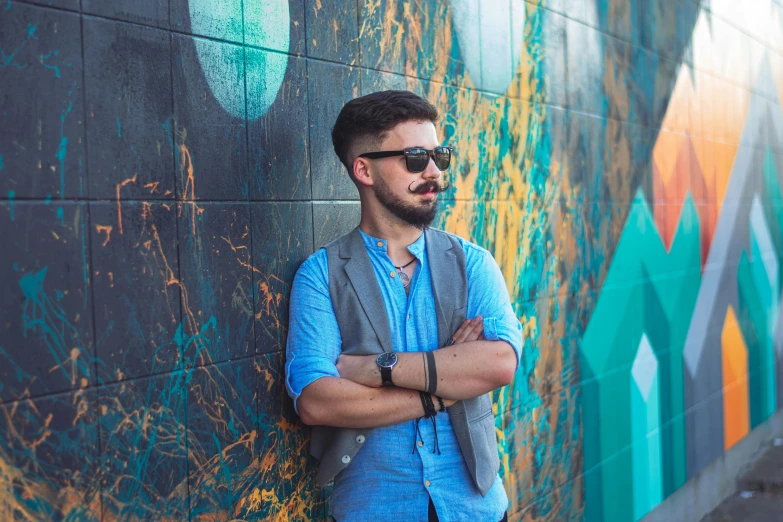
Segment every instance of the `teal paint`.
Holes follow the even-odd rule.
[[[60,141],[56,157],[58,159],[60,166],[60,192],[59,197],[62,198],[66,197],[65,190],[65,159],[67,155],[68,139],[65,135],[65,131],[64,127],[66,119],[74,107],[71,98],[71,97],[77,86],[75,81],[68,93],[68,99],[63,102],[63,111],[60,117]]]
[[[288,56],[281,53],[261,51],[253,49],[246,49],[247,57],[246,61],[247,67],[247,114],[248,120],[255,120],[263,116],[271,106],[276,98],[284,79],[288,62]]]
[[[49,53],[45,55],[41,55],[40,59],[41,63],[45,68],[53,70],[57,79],[61,78],[60,70],[57,65],[50,65],[45,62],[50,58],[55,57],[59,55],[59,50],[55,50],[53,53]]]
[[[195,38],[196,51],[206,79],[212,93],[223,108],[234,117],[255,120],[264,115],[274,101],[282,84],[287,66],[288,56],[280,53],[248,49],[246,61],[245,50],[238,46]],[[209,35],[223,40],[240,41],[243,36],[243,19],[245,24],[246,40],[254,45],[277,51],[288,52],[290,41],[290,14],[287,0],[261,0],[247,6],[243,15],[241,2],[218,0],[192,0],[189,4],[193,33]],[[247,76],[244,65],[247,60]],[[246,92],[242,87],[246,83]]]
[[[290,13],[288,0],[260,0],[251,2],[245,2],[244,22],[245,26],[245,43],[251,45],[285,53],[289,51],[290,39]]]
[[[161,129],[167,142],[172,150],[175,149],[173,137],[172,120],[171,116],[161,123]]]
[[[2,172],[3,168],[3,157],[4,156],[0,155],[0,172]]]
[[[38,40],[37,36],[35,34],[37,26],[32,24],[28,24],[28,29],[26,39],[13,51],[7,55],[0,48],[0,69],[1,69],[13,64],[14,68],[22,69],[26,68],[27,64],[21,65],[12,63],[18,53],[24,48],[31,39]],[[8,11],[11,5],[10,0],[5,10]]]
[[[116,118],[117,132],[117,137],[120,138],[121,138],[121,123],[120,118]]]
[[[632,369],[631,390],[631,426],[633,466],[633,504],[634,520],[639,520],[663,500],[663,487],[662,478],[663,474],[660,412],[658,362],[644,334]]]
[[[58,207],[56,212],[57,218],[62,226],[64,226],[64,214],[63,209],[62,207]]]
[[[11,221],[14,221],[15,217],[15,210],[14,205],[15,191],[13,190],[9,190],[8,197],[9,200],[10,216]]]
[[[525,19],[525,4],[506,0],[452,0],[451,5],[454,28],[468,73],[478,89],[491,91],[494,95],[504,93],[510,85],[520,61]]]
[[[79,330],[67,319],[69,315],[59,302],[58,294],[63,295],[61,290],[56,289],[53,297],[47,293],[45,281],[48,273],[48,266],[36,272],[23,273],[18,283],[24,298],[21,317],[24,337],[35,336],[37,341],[46,346],[52,361],[54,370],[62,373],[64,377],[69,378],[73,375],[87,376],[92,373],[91,366],[86,357],[89,352],[83,342]],[[71,361],[72,348],[78,348],[85,356]]]

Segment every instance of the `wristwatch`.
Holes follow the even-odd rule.
[[[392,378],[392,370],[398,359],[397,355],[392,352],[384,352],[377,357],[376,362],[380,370],[383,386],[389,386],[393,385]]]

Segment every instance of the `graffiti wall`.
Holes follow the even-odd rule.
[[[5,238],[0,261],[0,520],[326,520],[330,492],[315,488],[315,463],[308,455],[308,436],[285,393],[282,376],[290,283],[303,258],[358,223],[358,195],[332,150],[329,131],[341,106],[354,96],[389,88],[409,89],[426,97],[442,110],[439,133],[457,152],[437,225],[489,248],[500,264],[525,333],[524,354],[514,383],[495,393],[496,423],[512,521],[637,521],[778,409],[783,398],[783,264],[783,7],[777,1],[554,0],[1,0],[0,5],[0,230]]]

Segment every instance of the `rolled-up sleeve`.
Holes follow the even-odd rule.
[[[468,280],[468,304],[467,317],[472,318],[481,315],[484,320],[484,336],[486,340],[493,341],[502,340],[511,345],[516,354],[518,367],[521,355],[522,345],[522,327],[512,307],[504,278],[497,263],[488,251],[472,244],[466,244],[465,249]]]
[[[325,250],[319,250],[305,261],[299,269],[294,279],[291,293],[288,336],[286,350],[286,386],[288,393],[294,401],[295,408],[298,414],[297,401],[304,388],[321,377],[340,377],[335,364],[341,352],[341,338],[337,321],[331,301],[328,286],[328,270]]]

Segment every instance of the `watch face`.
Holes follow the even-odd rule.
[[[378,356],[377,360],[377,364],[382,367],[392,367],[397,362],[397,358],[396,354],[387,352]]]

